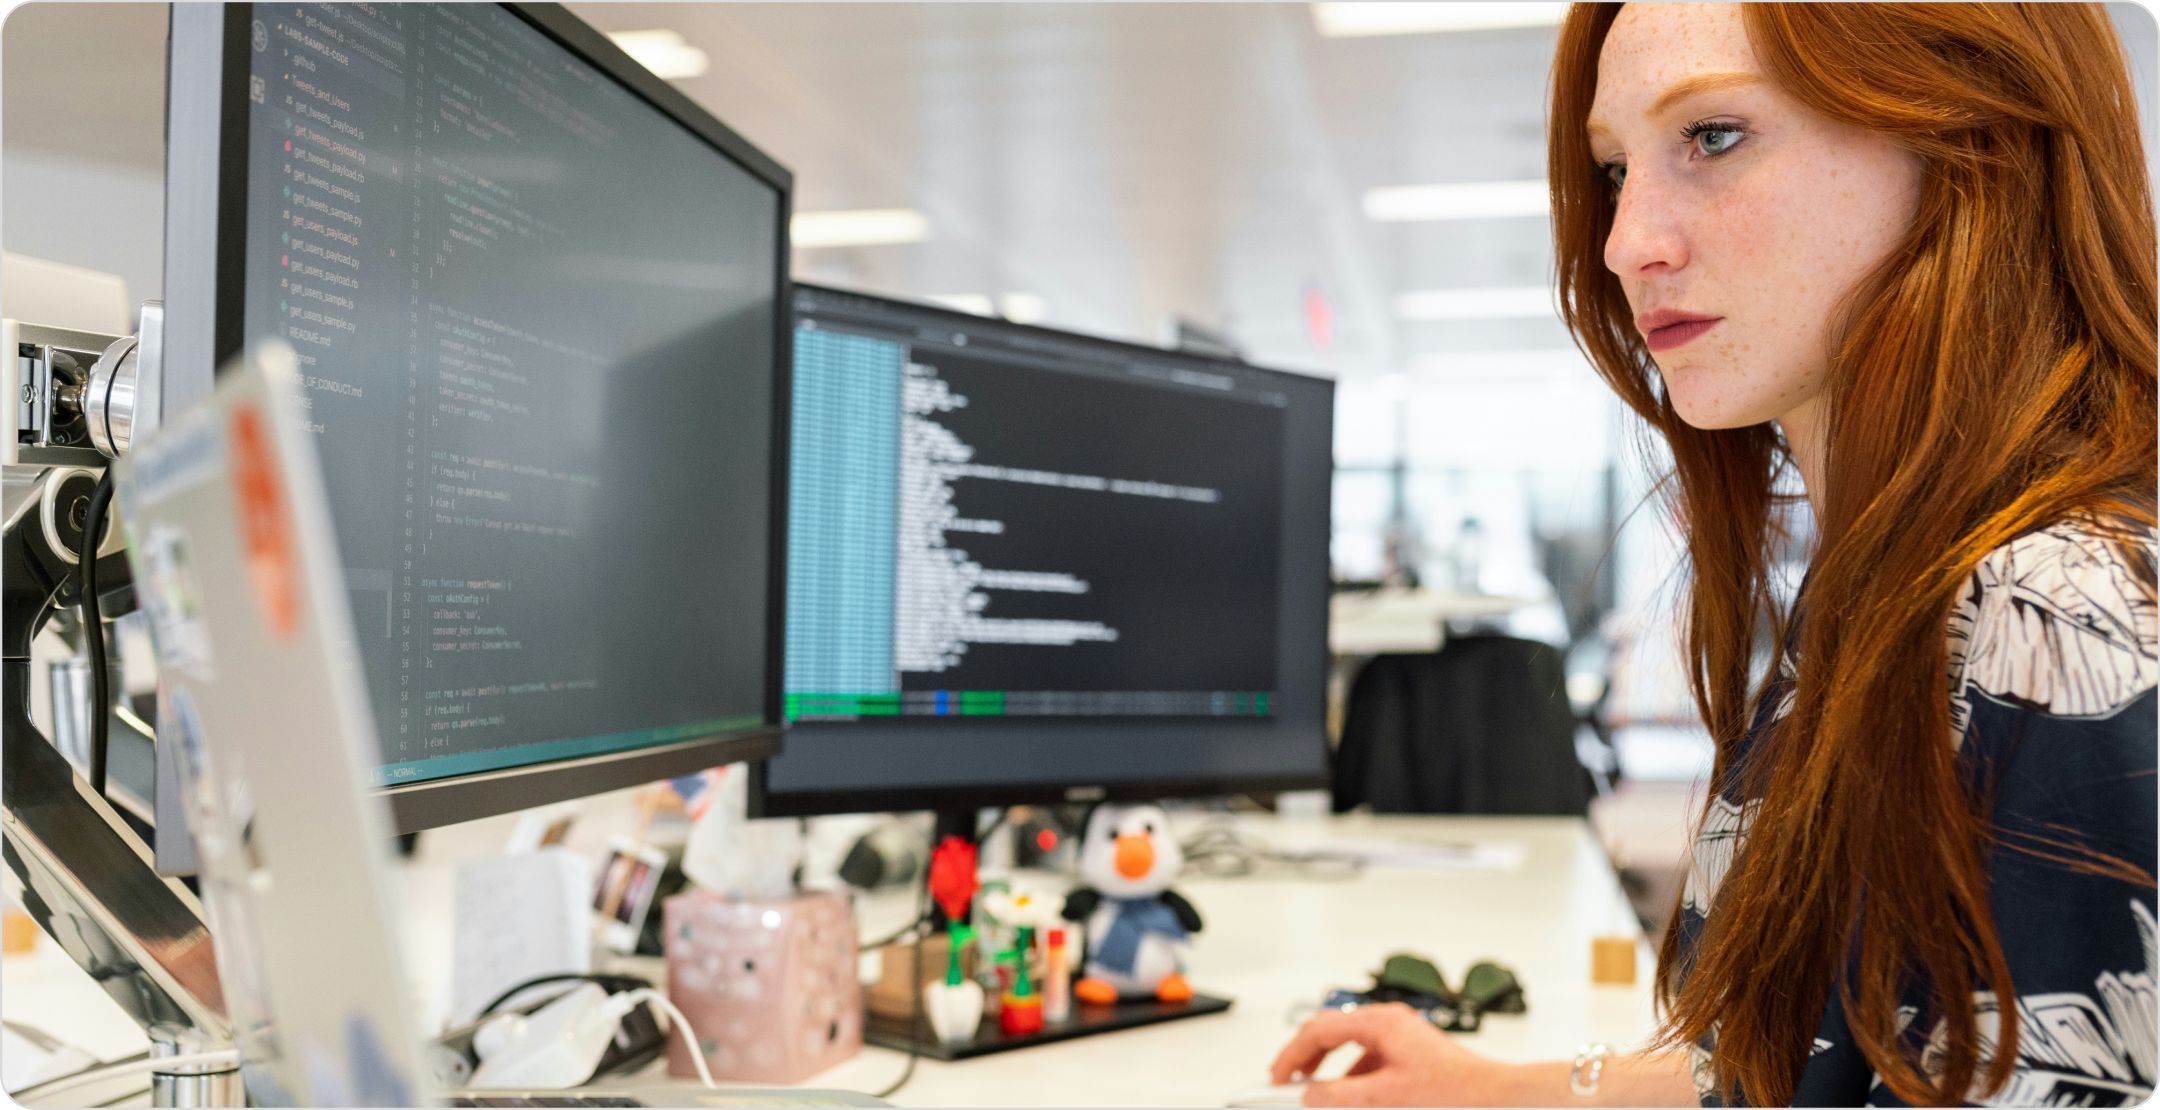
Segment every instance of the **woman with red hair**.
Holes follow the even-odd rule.
[[[2152,201],[2124,58],[2104,11],[2084,4],[1575,5],[1562,29],[1555,65],[1548,162],[1564,318],[1597,369],[1671,452],[1670,493],[1691,569],[1684,644],[1693,696],[1717,747],[1712,786],[1659,974],[1665,1022],[1658,1044],[1620,1056],[1591,1045],[1574,1061],[1514,1066],[1480,1057],[1399,1007],[1315,1017],[1274,1061],[1276,1082],[1308,1074],[1339,1044],[1365,1049],[1349,1076],[1307,1087],[1308,1104],[2130,1104],[2149,1098],[2156,1081],[2155,773],[2160,607],[2156,607],[2156,258]],[[1795,484],[1815,522],[1809,574],[1789,612],[1776,604],[1770,567]],[[1782,648],[1773,667],[1750,661],[1765,628]]]

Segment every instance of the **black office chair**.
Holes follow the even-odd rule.
[[[1376,813],[1527,815],[1586,815],[1595,788],[1574,749],[1576,718],[1567,698],[1562,654],[1550,645],[1500,635],[1474,634],[1449,640],[1440,651],[1428,654],[1376,656],[1353,681],[1334,769],[1333,808],[1340,813],[1365,803]]]

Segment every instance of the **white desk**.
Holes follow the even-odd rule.
[[[1329,645],[1334,655],[1364,655],[1388,652],[1427,652],[1439,650],[1443,639],[1442,626],[1445,621],[1500,616],[1532,604],[1530,599],[1507,596],[1462,593],[1424,588],[1388,588],[1366,593],[1339,593],[1330,598]]]
[[[894,1101],[907,1106],[1217,1106],[1230,1094],[1265,1082],[1264,1068],[1290,1034],[1292,1007],[1317,1002],[1329,987],[1363,988],[1386,954],[1407,950],[1427,955],[1455,985],[1472,962],[1488,959],[1513,967],[1526,988],[1528,1014],[1490,1016],[1466,1044],[1511,1062],[1569,1057],[1585,1040],[1637,1045],[1653,1032],[1649,950],[1641,946],[1638,982],[1629,988],[1591,985],[1591,937],[1639,934],[1611,869],[1584,821],[1545,818],[1352,818],[1324,821],[1251,821],[1250,830],[1282,845],[1330,837],[1519,842],[1528,853],[1515,871],[1373,868],[1350,880],[1274,877],[1187,880],[1178,884],[1207,922],[1192,954],[1191,979],[1199,990],[1236,999],[1230,1012],[952,1063],[923,1060]],[[6,1016],[46,1028],[108,1058],[141,1048],[142,1038],[111,1003],[47,940],[33,958],[0,961]],[[457,848],[501,842],[478,824],[445,831],[408,872],[409,957],[424,1009],[440,1007],[448,948],[447,877]],[[868,1047],[848,1062],[812,1078],[806,1085],[876,1091],[898,1077],[906,1058],[896,1051]],[[864,907],[866,934],[905,920],[907,910],[879,899]]]

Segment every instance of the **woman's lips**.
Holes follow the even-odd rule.
[[[1653,353],[1671,350],[1691,341],[1721,322],[1722,317],[1682,321],[1651,329],[1645,335],[1646,346]]]

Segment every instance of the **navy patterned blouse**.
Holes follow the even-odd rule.
[[[2154,874],[2156,839],[2156,675],[2160,675],[2160,621],[2151,592],[2157,537],[2148,530],[2129,533],[2132,568],[2119,537],[2089,522],[2071,522],[2029,534],[1991,553],[1970,581],[1949,625],[1952,714],[1963,758],[1983,760],[1993,773],[1995,827],[2015,838],[2018,831],[2064,835]],[[1992,911],[2017,993],[2018,1061],[2010,1084],[1982,1102],[1997,1105],[2126,1105],[2148,1098],[2158,1077],[2155,891],[2067,870],[2017,851],[1998,850],[1990,861]],[[1854,1045],[1834,990],[1793,1097],[1796,1105],[1901,1105]],[[1755,807],[1727,786],[1712,802],[1695,842],[1679,920],[1682,957],[1697,942],[1735,853],[1742,850]],[[1754,735],[1791,709],[1789,664],[1763,699]],[[1705,1105],[1718,1104],[1707,1044],[1693,1047],[1695,1084]],[[1998,1019],[1991,991],[1975,995],[1983,1033]]]

